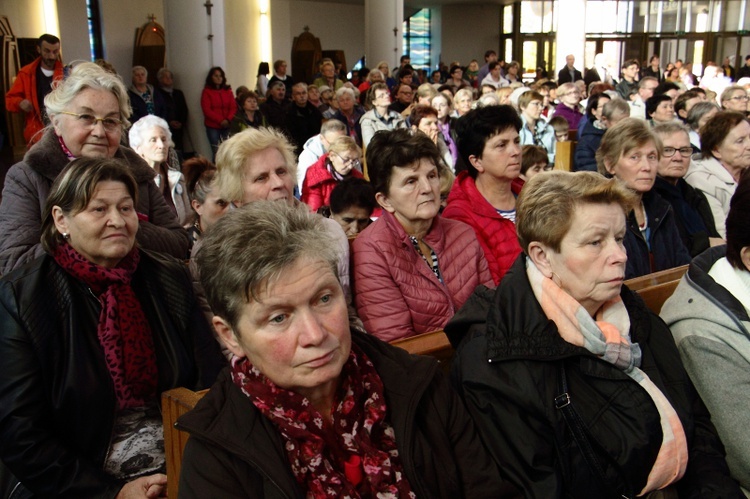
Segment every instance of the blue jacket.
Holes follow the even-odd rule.
[[[546,123],[542,118],[536,122],[535,127],[541,138],[541,146],[545,148],[548,154],[548,158],[549,164],[554,164],[555,160],[556,140],[554,128]],[[521,114],[522,127],[519,133],[521,145],[537,145],[534,141],[534,133],[529,129],[525,118]]]
[[[592,122],[587,122],[584,127],[575,150],[573,171],[597,171],[597,164],[595,156],[596,152],[600,145],[603,136],[606,130],[597,128]]]
[[[627,252],[626,279],[632,278],[663,270],[685,265],[690,263],[691,258],[681,239],[675,220],[675,215],[670,204],[652,190],[643,196],[643,202],[647,216],[648,227],[650,232],[648,245],[641,233],[633,211],[628,215],[626,232],[624,243]]]

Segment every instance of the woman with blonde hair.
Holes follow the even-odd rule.
[[[350,136],[343,136],[335,140],[324,155],[314,164],[308,168],[302,187],[301,201],[309,206],[311,211],[316,212],[320,207],[329,205],[331,193],[338,184],[348,178],[363,178],[361,171],[361,150]]]

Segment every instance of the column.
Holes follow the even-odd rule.
[[[388,62],[391,69],[398,66],[400,57],[403,51],[403,0],[365,0],[365,50],[367,66],[373,68],[379,61],[384,60]]]
[[[555,72],[554,79],[557,75],[557,72],[566,65],[565,57],[571,53],[575,58],[575,67],[584,73],[584,55],[586,34],[585,27],[586,0],[567,0],[564,2],[560,2],[556,38],[556,49]]]

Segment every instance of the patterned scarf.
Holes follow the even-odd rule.
[[[638,343],[631,343],[629,336],[630,324],[629,316],[620,296],[604,304],[597,313],[596,322],[579,303],[551,279],[544,277],[531,260],[527,257],[527,275],[535,296],[547,317],[555,323],[562,339],[571,344],[582,347],[621,370],[637,383],[648,393],[659,412],[663,434],[661,447],[643,490],[638,495],[661,489],[678,480],[684,475],[688,458],[686,436],[678,416],[671,404],[661,391],[639,367],[641,362],[641,351]]]
[[[295,392],[278,387],[245,358],[234,358],[231,367],[233,381],[261,412],[277,426],[284,440],[288,459],[294,475],[308,498],[416,497],[404,475],[395,440],[394,430],[386,419],[386,407],[382,382],[370,360],[353,344],[349,357],[342,370],[332,413],[332,424],[327,424],[321,414],[313,407],[308,399]]]
[[[130,284],[132,276],[138,265],[141,256],[135,246],[115,268],[105,268],[90,262],[65,242],[57,247],[53,256],[56,262],[71,275],[85,283],[98,298],[102,307],[97,328],[98,339],[103,349],[107,366],[114,385],[119,410],[145,406],[146,400],[156,395],[157,381],[156,359],[151,331],[141,306]]]

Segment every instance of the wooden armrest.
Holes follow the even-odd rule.
[[[189,435],[175,428],[175,423],[179,417],[193,409],[198,402],[209,390],[204,390],[196,392],[186,388],[176,388],[162,393],[162,410],[164,441],[168,481],[167,488],[168,497],[178,497],[179,478],[183,451]]]
[[[638,291],[642,289],[656,285],[674,281],[680,281],[690,265],[685,265],[683,266],[677,267],[630,279],[625,281],[624,284],[633,291]]]
[[[413,354],[433,356],[439,360],[448,360],[453,354],[453,349],[444,331],[439,330],[393,341],[391,344],[407,351]]]

